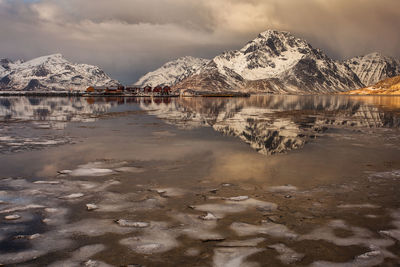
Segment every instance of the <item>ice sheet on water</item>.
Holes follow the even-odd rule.
[[[62,170],[57,173],[64,175],[77,176],[77,177],[82,176],[105,176],[113,174],[120,172],[137,173],[143,172],[145,170],[142,168],[134,167],[130,166],[126,166],[129,162],[121,161],[123,162],[103,161],[98,161],[94,162],[90,162],[85,164],[79,165],[76,169],[70,170]]]
[[[392,211],[391,216],[394,220],[392,221],[392,225],[396,227],[395,229],[383,230],[379,232],[384,235],[385,235],[397,240],[398,241],[400,241],[400,209],[394,211]]]
[[[290,185],[285,185],[281,186],[272,186],[268,188],[268,191],[273,192],[288,192],[297,191],[298,189],[297,187]]]
[[[188,192],[186,190],[179,188],[153,188],[155,189],[151,189],[151,191],[154,191],[161,195],[159,196],[168,197],[179,197],[184,195]]]
[[[372,181],[376,179],[399,179],[400,177],[400,170],[392,170],[394,171],[381,172],[377,172],[370,174],[368,178]]]
[[[280,254],[278,257],[279,260],[283,263],[288,265],[291,264],[295,263],[301,260],[302,260],[305,255],[300,253],[298,253],[292,249],[281,243],[277,243],[279,244],[270,245],[267,247],[274,249]]]
[[[376,235],[368,230],[360,227],[352,226],[341,220],[333,220],[325,226],[320,227],[314,230],[310,233],[302,236],[300,240],[322,240],[333,243],[338,246],[362,246],[370,249],[371,251],[365,254],[359,256],[353,261],[346,263],[341,263],[343,265],[337,265],[340,263],[323,262],[315,262],[314,266],[374,266],[381,263],[386,258],[397,258],[394,254],[386,249],[396,243],[392,239],[386,238],[383,236],[379,238],[374,236]],[[335,229],[342,229],[353,232],[352,235],[347,237],[337,237],[334,232]]]
[[[124,245],[128,247],[136,253],[143,254],[147,254],[162,253],[170,250],[180,245],[176,239],[178,235],[176,231],[171,230],[166,223],[162,222],[150,222],[151,226],[142,230],[138,234],[133,237],[123,238],[125,239],[120,240],[120,244]]]
[[[252,208],[255,208],[262,211],[272,211],[277,209],[277,205],[274,203],[266,202],[250,198],[240,201],[234,201],[226,200],[222,203],[205,204],[194,206],[195,211],[196,210],[213,213],[217,218],[223,218],[226,214],[243,212]]]
[[[135,221],[123,219],[118,219],[120,220],[116,220],[116,223],[121,226],[126,227],[141,228],[145,228],[150,226],[150,223],[147,222]]]
[[[132,212],[140,210],[151,210],[158,209],[162,208],[164,203],[165,203],[166,199],[158,196],[143,199],[142,195],[135,193],[122,194],[109,192],[104,192],[102,200],[97,204],[98,208],[97,212],[120,212],[118,211]]]
[[[71,254],[71,258],[63,261],[58,261],[53,263],[49,265],[49,267],[70,266],[94,266],[98,267],[103,266],[111,266],[109,265],[105,265],[105,263],[99,262],[97,262],[99,264],[93,265],[86,265],[85,263],[89,258],[102,251],[105,250],[105,246],[101,244],[93,244],[95,245],[90,245],[84,246],[78,249]],[[96,263],[94,260],[93,263]]]
[[[180,213],[178,214],[172,214],[171,217],[178,221],[182,224],[178,231],[179,234],[183,234],[193,239],[196,239],[204,241],[215,241],[222,240],[226,237],[215,231],[217,224],[216,220],[203,220],[199,219],[197,215],[191,214],[186,214]]]
[[[256,253],[263,251],[263,249],[257,248],[241,247],[243,248],[218,248],[214,249],[213,264],[214,267],[227,267],[225,266],[234,267],[247,267],[260,266],[256,263],[248,262],[245,261],[247,257]]]
[[[117,224],[112,220],[104,219],[86,219],[70,224],[64,225],[58,232],[69,235],[84,235],[94,237],[103,235],[107,233],[123,234],[127,234],[137,230],[132,227],[122,227]]]
[[[342,204],[337,206],[338,208],[349,209],[357,209],[355,208],[364,209],[362,208],[371,209],[376,209],[380,208],[380,206],[372,204],[366,203],[364,204]]]
[[[5,253],[0,253],[0,263],[5,264],[15,264],[25,262],[45,255],[51,252],[58,251],[66,248],[72,245],[72,241],[56,231],[51,231],[42,234],[37,238],[31,239],[28,241],[30,245],[27,250]]]
[[[293,239],[297,239],[298,235],[290,230],[285,226],[281,224],[278,224],[270,222],[263,222],[259,225],[255,225],[239,222],[235,222],[231,224],[230,228],[234,231],[240,236],[250,236],[254,235],[263,234],[269,235],[273,237]]]
[[[385,257],[383,253],[379,250],[373,250],[368,252],[367,252],[358,256],[354,258],[354,260],[347,262],[340,262],[342,263],[323,261],[317,261],[310,265],[313,267],[362,267],[377,266],[381,265],[384,261]]]

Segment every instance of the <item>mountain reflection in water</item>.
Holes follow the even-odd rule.
[[[0,119],[1,123],[10,122],[31,122],[34,127],[56,129],[64,129],[68,122],[89,122],[97,119],[100,115],[140,108],[149,114],[157,117],[164,121],[181,129],[192,129],[200,127],[211,127],[216,131],[228,136],[234,136],[245,142],[258,152],[267,155],[285,152],[303,147],[306,143],[333,128],[347,129],[384,128],[398,128],[400,124],[399,116],[400,104],[400,97],[359,97],[337,96],[255,96],[248,98],[117,98],[28,98],[24,97],[0,98]],[[3,131],[0,135],[0,145],[10,139]]]
[[[143,109],[169,123],[184,129],[190,129],[198,127],[211,127],[215,130],[225,135],[238,137],[260,153],[267,155],[285,152],[290,150],[302,148],[309,140],[317,137],[331,128],[398,128],[400,124],[398,113],[386,109],[394,103],[399,103],[400,97],[395,100],[386,98],[390,102],[389,106],[383,97],[370,103],[372,98],[360,98],[354,99],[349,97],[333,96],[257,96],[249,98],[182,98],[165,105],[154,103],[140,103]],[[394,105],[395,110],[399,107]]]

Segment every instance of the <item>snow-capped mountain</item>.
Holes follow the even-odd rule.
[[[210,60],[201,58],[197,58],[189,56],[185,56],[177,59],[166,63],[160,68],[148,73],[140,78],[135,84],[135,85],[143,87],[148,85],[154,87],[158,85],[166,85],[171,86],[181,81],[185,78],[190,76],[198,70],[206,65]]]
[[[21,61],[11,61],[7,59],[0,60],[0,90],[24,90],[28,91],[33,90],[84,90],[88,86],[92,85],[101,86],[117,86],[119,82],[110,78],[103,70],[96,66],[84,64],[78,64],[72,63],[67,60],[60,54],[55,54],[36,58],[25,62]]]
[[[364,86],[355,74],[346,64],[332,60],[319,49],[315,49],[303,39],[297,38],[288,32],[269,30],[262,33],[255,39],[247,43],[242,49],[225,52],[211,60],[208,64],[191,76],[176,85],[175,88],[188,88],[200,90],[207,90],[220,91],[225,90],[266,92],[275,93],[326,93],[342,91],[358,88]]]
[[[369,86],[374,84],[384,79],[389,77],[393,77],[400,74],[400,60],[397,60],[391,57],[381,55],[380,53],[375,52],[363,56],[359,56],[345,61],[345,62],[357,75],[361,81],[365,86]]]

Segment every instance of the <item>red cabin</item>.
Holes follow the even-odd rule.
[[[171,92],[171,88],[168,86],[164,86],[162,89],[162,94],[165,95],[169,95]]]
[[[162,91],[162,87],[160,86],[156,86],[153,91],[155,93],[161,93]]]

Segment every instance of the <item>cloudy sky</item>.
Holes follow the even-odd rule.
[[[98,65],[113,77],[125,83],[133,83],[143,74],[158,67],[167,61],[182,56],[189,55],[198,57],[211,58],[226,50],[238,49],[260,32],[270,29],[285,30],[306,39],[315,47],[323,49],[328,55],[337,59],[347,58],[375,51],[400,58],[400,0],[394,0],[0,0],[0,58],[27,59],[54,53],[61,53],[70,61]]]

